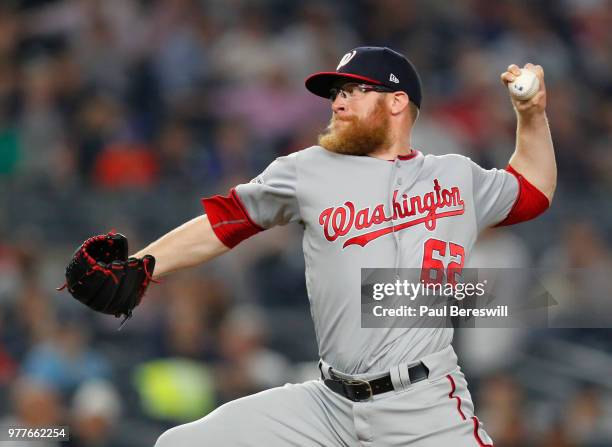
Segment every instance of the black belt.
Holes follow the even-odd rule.
[[[367,400],[373,396],[390,391],[395,389],[391,380],[390,374],[370,381],[359,380],[353,379],[354,380],[343,379],[333,373],[330,367],[329,375],[333,378],[326,378],[321,370],[321,376],[326,386],[335,392],[355,402]],[[408,368],[408,374],[410,379],[410,383],[418,382],[426,379],[430,371],[422,362],[412,367]],[[320,369],[322,364],[319,364]]]

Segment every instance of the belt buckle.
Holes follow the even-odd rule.
[[[370,383],[367,381],[359,379],[345,379],[347,380],[343,380],[343,384],[351,386],[352,385],[366,385],[367,390],[369,395],[366,397],[362,399],[357,399],[359,400],[357,401],[368,400],[373,397],[373,391]]]

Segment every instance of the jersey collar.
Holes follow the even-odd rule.
[[[410,153],[406,155],[398,155],[397,158],[388,160],[386,161],[393,162],[394,162],[398,160],[405,161],[410,160],[418,156],[421,153],[417,150],[413,149],[411,149],[411,153]]]

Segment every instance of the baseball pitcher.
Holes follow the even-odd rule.
[[[128,258],[126,238],[118,234],[99,235],[82,244],[66,271],[68,289],[78,299],[98,311],[128,318],[140,301],[150,281],[165,274],[209,261],[259,232],[292,222],[302,225],[307,289],[318,342],[320,379],[298,384],[290,384],[227,403],[202,419],[170,429],[159,437],[156,447],[237,446],[347,446],[480,447],[493,445],[477,416],[452,344],[452,328],[361,328],[361,268],[428,268],[437,262],[461,271],[480,231],[488,227],[514,224],[534,218],[549,208],[556,185],[556,167],[552,141],[545,112],[546,94],[543,69],[529,63],[523,68],[537,74],[540,89],[530,100],[511,99],[517,118],[516,148],[505,169],[485,170],[462,155],[431,156],[411,148],[411,132],[421,108],[421,82],[414,65],[400,53],[383,47],[358,47],[343,55],[335,71],[314,74],[306,79],[306,89],[331,101],[332,119],[316,145],[273,161],[259,176],[230,190],[228,195],[202,199],[206,214],[187,222]],[[513,82],[521,70],[512,64],[500,77],[504,85]]]

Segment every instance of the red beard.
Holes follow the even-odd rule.
[[[374,110],[366,119],[360,119],[354,116],[342,118],[334,116],[324,134],[319,135],[318,144],[328,150],[339,154],[363,156],[371,153],[378,149],[389,145],[389,117],[382,97],[375,106]]]

